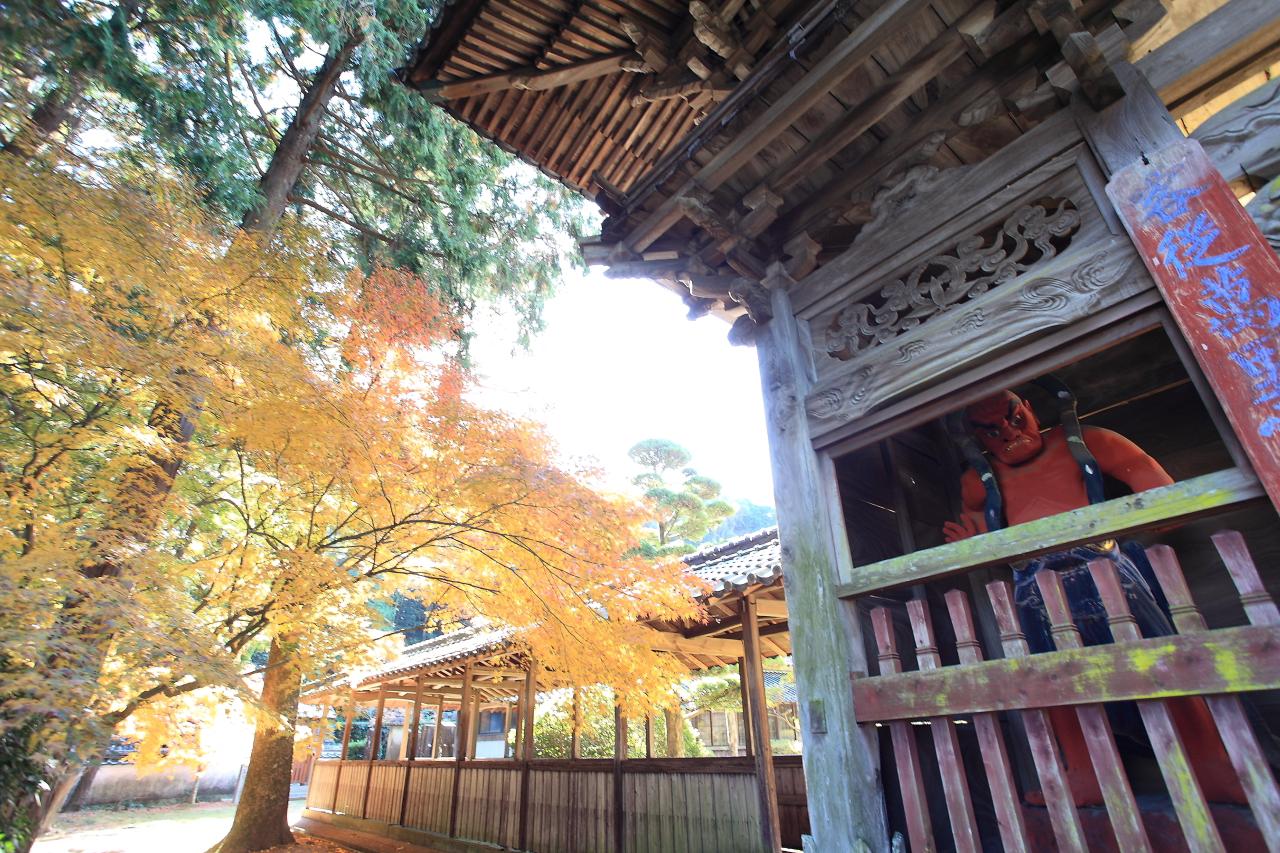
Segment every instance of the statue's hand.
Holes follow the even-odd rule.
[[[958,521],[948,521],[943,523],[943,533],[945,542],[950,543],[969,538],[983,532],[973,518],[968,515],[962,515]]]

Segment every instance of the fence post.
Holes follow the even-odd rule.
[[[416,759],[420,719],[423,684],[422,677],[418,676],[415,683],[415,692],[412,710],[412,728],[408,728],[407,721],[402,734],[402,740],[407,736],[408,747],[407,752],[407,761],[412,762]],[[404,826],[410,787],[413,764],[409,763],[405,768],[403,789],[398,823]]]
[[[615,742],[613,771],[614,777],[614,826],[615,848],[618,853],[623,853],[625,841],[625,821],[623,773],[623,764],[627,755],[627,721],[620,706],[615,705]]]
[[[528,836],[531,786],[531,763],[534,757],[534,711],[536,700],[536,678],[535,659],[530,655],[521,702],[521,719],[517,722],[521,729],[519,757],[522,761],[520,794],[521,806],[519,822],[519,849],[528,850]]]
[[[381,684],[379,691],[374,730],[369,742],[368,767],[360,817],[363,819],[367,817],[367,809],[377,751],[380,744],[386,696],[386,686]]]
[[[450,837],[456,837],[458,816],[461,773],[468,750],[470,721],[469,711],[472,700],[473,663],[468,663],[464,669],[461,700],[455,731],[455,766],[451,797],[449,833]]]
[[[779,851],[781,846],[776,783],[768,727],[766,696],[763,677],[759,630],[755,598],[748,596],[743,598],[741,608],[744,649],[743,670],[745,688],[743,694],[747,701],[751,733],[750,741],[753,745],[760,803],[761,835],[766,850]]]
[[[337,814],[337,802],[342,769],[346,759],[353,721],[355,704],[354,697],[354,687],[349,692],[347,701],[344,727],[338,762],[335,774],[331,813]]]

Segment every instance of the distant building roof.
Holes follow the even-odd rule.
[[[776,527],[770,527],[723,542],[707,546],[683,557],[683,561],[692,573],[712,585],[711,595],[718,596],[741,591],[753,585],[770,585],[781,578],[781,564]],[[499,653],[515,634],[512,628],[487,625],[468,625],[406,647],[393,661],[360,677],[360,684],[383,681],[389,677],[480,655]],[[345,676],[336,675],[308,686],[308,693]]]
[[[361,682],[381,680],[394,675],[428,666],[435,666],[489,652],[498,652],[508,641],[514,633],[512,628],[475,625],[468,625],[406,647],[397,658],[381,668],[364,676]]]
[[[711,584],[713,594],[718,595],[741,591],[755,584],[769,585],[781,578],[781,560],[776,527],[770,527],[701,549],[686,556],[683,560],[695,575]]]

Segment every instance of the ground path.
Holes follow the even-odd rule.
[[[95,809],[58,815],[51,830],[34,845],[33,853],[203,853],[223,837],[231,825],[235,807],[229,803],[199,803],[124,810]],[[301,853],[333,853],[344,849],[335,845],[315,843],[295,848]],[[300,799],[290,803],[290,823],[296,822],[305,806]]]

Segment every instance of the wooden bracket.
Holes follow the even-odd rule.
[[[1085,27],[1077,14],[1077,0],[1033,0],[1026,10],[1038,33],[1052,33],[1059,44],[1064,59],[1078,81],[1081,91],[1095,110],[1101,110],[1123,97],[1124,90],[1098,40]],[[1066,90],[1068,86],[1058,69],[1058,80],[1051,80],[1057,90]]]

